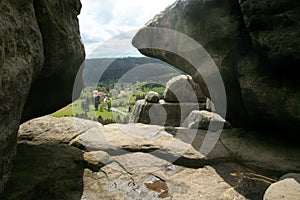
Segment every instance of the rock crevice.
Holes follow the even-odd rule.
[[[203,156],[198,150],[204,139],[206,132],[202,130],[196,130],[196,135],[191,134],[190,130],[176,128],[168,130],[160,126],[137,124],[126,125],[114,124],[103,126],[96,122],[74,118],[56,118],[47,116],[29,121],[21,125],[18,137],[18,153],[14,165],[12,176],[1,199],[36,199],[41,197],[55,199],[179,199],[230,199],[234,198],[243,199],[262,199],[267,188],[286,172],[293,171],[299,171],[299,150],[277,146],[268,141],[264,142],[238,130],[227,130],[222,134],[221,139],[207,156]],[[83,151],[73,146],[75,141],[85,147]],[[273,189],[269,190],[267,196],[272,195]],[[70,144],[61,144],[62,139]],[[188,137],[193,137],[189,142]],[[112,154],[110,149],[115,149]],[[150,153],[148,148],[152,148]]]
[[[4,184],[8,178],[11,167],[11,161],[15,154],[17,132],[20,122],[54,111],[70,102],[72,98],[72,90],[76,74],[85,56],[84,49],[80,38],[77,15],[80,11],[81,5],[79,0],[75,0],[61,1],[57,0],[49,1],[44,0],[40,1],[17,1],[1,0],[0,5],[0,116],[0,141],[1,145],[0,150],[0,193],[3,189]]]

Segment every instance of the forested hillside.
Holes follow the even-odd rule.
[[[144,57],[129,57],[125,58],[107,58],[87,59],[84,64],[83,78],[86,86],[100,81],[104,81],[114,79],[121,79],[126,82],[147,81],[167,81],[172,77],[178,75],[178,71],[168,64],[157,59],[150,58]]]

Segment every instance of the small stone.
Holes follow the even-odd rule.
[[[213,131],[220,130],[224,126],[225,128],[229,127],[229,126],[228,122],[219,115],[219,114],[203,110],[199,111],[200,110],[193,110],[188,117],[188,128],[193,129],[203,129],[207,130],[209,129]]]
[[[146,101],[152,103],[159,103],[160,97],[158,93],[153,91],[151,91],[147,93],[145,97]]]

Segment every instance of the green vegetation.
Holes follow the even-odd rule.
[[[87,59],[84,64],[83,79],[86,85],[90,85],[95,83],[100,82],[111,80],[122,80],[122,82],[134,83],[137,81],[146,81],[150,82],[152,81],[157,82],[161,81],[166,82],[171,78],[181,73],[178,70],[166,63],[157,59],[142,57],[137,58],[135,57],[128,57],[126,58],[107,58]]]
[[[129,115],[125,115],[114,112],[111,111],[111,100],[104,102],[104,97],[100,98],[100,103],[98,107],[98,109],[95,109],[93,94],[94,87],[86,87],[81,93],[80,98],[74,102],[50,115],[56,117],[71,117],[71,116],[98,121],[103,124],[116,123],[116,122],[121,123],[127,123],[129,119]],[[98,89],[102,89],[101,86],[100,88],[96,88]],[[108,97],[110,96],[108,92]]]
[[[140,99],[144,99],[147,92],[152,91],[158,92],[161,96],[165,88],[158,84],[149,84],[142,82],[138,82],[134,84],[128,83],[116,83],[110,80],[111,81],[104,81],[100,83],[93,87],[91,86],[87,87],[82,91],[79,99],[65,107],[51,114],[51,116],[58,117],[70,117],[72,116],[101,122],[102,124],[115,123],[128,123],[130,117],[130,113],[136,101]],[[107,93],[105,96],[100,98],[100,103],[97,109],[95,109],[95,101],[93,97],[93,91],[95,90]]]
[[[165,89],[164,86],[169,79],[179,74],[179,72],[173,69],[173,68],[159,60],[143,57],[145,58],[120,58],[116,59],[112,58],[96,59],[86,60],[83,75],[84,82],[86,86],[81,93],[80,98],[74,102],[50,115],[52,116],[59,117],[66,117],[71,116],[93,120],[97,121],[103,124],[114,123],[127,123],[129,120],[131,111],[137,100],[144,99],[146,94],[150,91],[158,92],[162,96]]]

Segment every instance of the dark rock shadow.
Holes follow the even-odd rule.
[[[268,187],[274,182],[278,179],[272,172],[263,171],[247,167],[242,165],[238,163],[227,162],[225,163],[220,163],[211,165],[215,170],[224,180],[228,184],[236,191],[248,199],[251,200],[263,199],[264,194]]]
[[[3,192],[0,196],[0,200],[16,199],[20,199],[24,200],[35,199],[51,200],[56,199],[73,199],[71,200],[81,199],[83,191],[83,173],[84,169],[83,162],[83,152],[77,148],[64,144],[53,144],[33,145],[26,143],[18,144],[18,148],[11,177]]]
[[[234,155],[229,155],[223,157],[220,155],[227,155],[222,153],[218,151],[227,151],[227,149],[224,149],[221,144],[219,138],[219,141],[214,148],[208,155],[209,159],[188,160],[183,158],[179,158],[174,162],[174,164],[192,168],[200,168],[206,165],[213,167],[218,175],[223,178],[224,181],[232,187],[226,192],[230,193],[230,190],[235,190],[246,198],[252,200],[263,199],[263,196],[266,190],[272,183],[276,182],[283,173],[278,171],[264,170],[258,167],[248,166],[244,165],[243,163],[236,159]],[[206,132],[205,130],[198,130],[198,134],[196,134],[192,141],[185,135],[179,137],[183,142],[190,143],[195,150],[199,151],[204,139]],[[247,137],[243,133],[239,133],[239,135],[236,133],[235,137],[239,138],[240,137]],[[232,134],[229,129],[225,134]],[[177,133],[172,133],[173,136]],[[271,140],[266,141],[266,145],[269,141]],[[258,139],[263,139],[261,138],[255,138]]]

